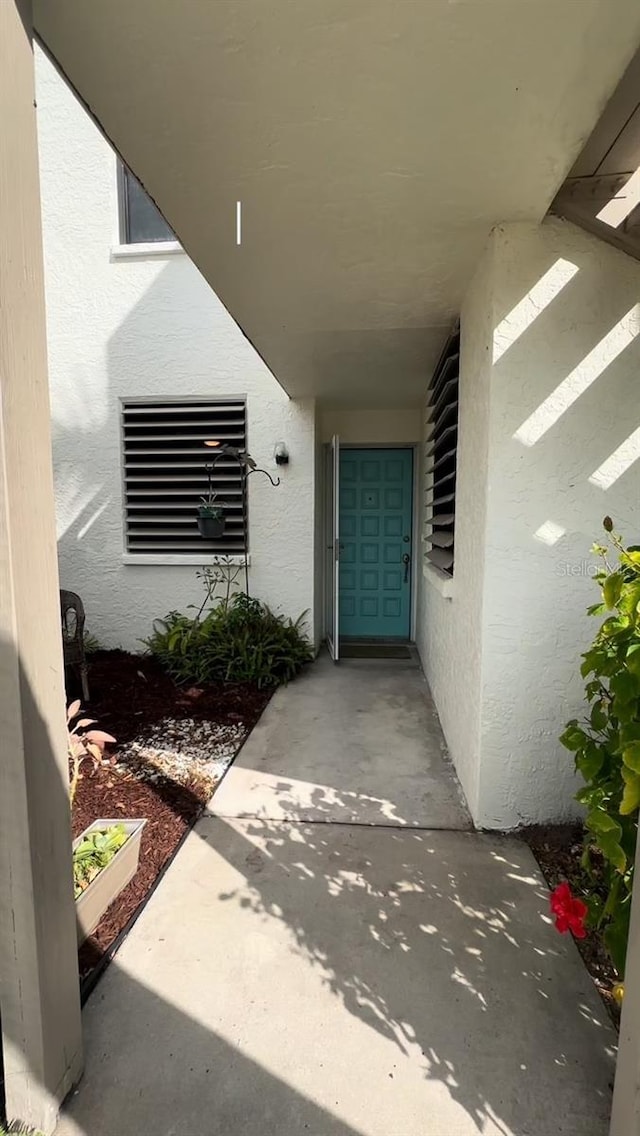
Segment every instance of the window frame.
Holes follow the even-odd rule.
[[[186,413],[193,409],[221,406],[230,407],[237,403],[238,412],[241,405],[244,422],[244,452],[248,452],[248,402],[246,394],[232,394],[216,397],[210,395],[178,396],[165,396],[159,395],[119,397],[119,451],[121,475],[122,561],[126,564],[146,565],[171,564],[197,565],[221,561],[230,564],[238,564],[251,563],[250,548],[250,515],[248,493],[244,500],[243,526],[240,532],[238,547],[231,551],[224,548],[219,549],[214,545],[223,543],[222,539],[215,543],[202,538],[198,533],[198,539],[189,547],[165,549],[157,548],[147,550],[130,546],[130,519],[128,501],[127,475],[133,469],[127,458],[127,439],[125,431],[127,411],[148,408],[151,413],[157,407],[167,408],[175,406],[178,414],[182,410]],[[201,490],[206,492],[207,478],[205,467],[214,451],[208,451],[202,444],[202,483],[193,493],[194,524]],[[211,436],[216,437],[216,425],[211,427]],[[158,462],[154,472],[157,477]]]
[[[144,241],[131,239],[131,227],[129,201],[127,182],[129,176],[135,180],[162,218],[165,224],[170,228],[157,206],[149,196],[142,185],[120,157],[116,154],[117,201],[118,221],[117,225],[118,251],[124,254],[128,253],[135,255],[136,251],[143,250],[147,252],[159,254],[164,252],[181,250],[181,246],[175,236],[154,240],[148,240]]]

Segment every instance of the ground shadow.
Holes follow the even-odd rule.
[[[196,829],[246,881],[218,896],[223,902],[251,912],[259,921],[283,923],[297,953],[348,1012],[394,1044],[402,1056],[417,1061],[426,1080],[439,1081],[481,1132],[544,1136],[554,1133],[559,1103],[563,1102],[565,1136],[595,1135],[607,1130],[614,1033],[571,943],[557,937],[546,915],[549,900],[528,850],[516,840],[497,841],[480,835],[353,828],[323,824],[204,820]]]

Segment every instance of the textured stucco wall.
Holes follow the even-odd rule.
[[[550,218],[540,226],[513,224],[495,229],[463,309],[459,465],[456,523],[456,569],[451,598],[446,600],[426,578],[421,586],[418,642],[448,743],[478,825],[501,828],[571,816],[577,811],[572,758],[556,741],[567,718],[581,715],[583,704],[579,657],[598,626],[584,615],[587,605],[597,599],[590,546],[602,536],[601,519],[608,512],[628,538],[638,539],[640,522],[640,398],[640,264],[569,224]]]
[[[426,564],[419,579],[416,639],[427,678],[436,703],[447,742],[473,815],[477,816],[480,743],[482,644],[482,620],[490,385],[491,306],[487,303],[493,268],[493,249],[491,245],[481,261],[464,303],[461,315],[462,338],[459,396],[460,409],[455,543],[456,563],[452,597],[444,595],[439,586],[444,579],[436,569]]]
[[[575,812],[572,758],[556,741],[567,719],[582,712],[583,682],[579,675],[579,658],[598,626],[584,615],[586,606],[597,599],[590,546],[603,536],[601,521],[607,512],[630,539],[640,535],[640,462],[630,460],[640,456],[640,263],[569,224],[550,218],[541,227],[510,225],[494,233],[493,307],[497,334],[491,385],[490,457],[484,616],[482,743],[478,813],[483,824],[502,827],[523,821],[564,817]],[[515,306],[538,284],[534,297],[524,309]]]
[[[44,56],[37,51],[38,116],[46,273],[48,336],[61,581],[64,586],[80,592],[88,609],[88,627],[104,645],[136,649],[156,617],[200,599],[194,565],[129,565],[124,563],[119,418],[120,397],[203,397],[247,396],[249,448],[259,464],[282,476],[282,486],[273,490],[263,478],[250,479],[251,591],[294,617],[307,608],[310,631],[314,626],[313,522],[315,410],[313,402],[291,402],[185,254],[119,259],[110,254],[117,241],[116,157]],[[285,440],[290,452],[290,465],[277,472],[273,459],[274,443]]]
[[[421,433],[421,414],[418,408],[403,408],[383,410],[370,409],[354,410],[324,410],[321,415],[321,424],[322,438],[325,443],[330,441],[333,435],[339,435],[341,442],[354,445],[412,445],[420,441]]]

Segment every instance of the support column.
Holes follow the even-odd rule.
[[[7,1115],[48,1134],[54,1129],[59,1104],[81,1073],[81,1032],[70,845],[70,831],[53,487],[51,462],[42,253],[31,14],[29,0],[2,0],[0,7],[0,379],[0,1006]]]
[[[610,1136],[640,1136],[640,890],[640,840],[636,850],[635,887],[632,906],[630,931],[625,972],[625,992],[619,1038],[619,1046],[616,1070]]]

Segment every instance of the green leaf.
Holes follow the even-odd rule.
[[[630,901],[619,905],[616,912],[616,916],[608,925],[604,933],[604,942],[620,978],[624,977],[629,931],[630,909]]]
[[[622,758],[625,766],[630,770],[640,775],[640,741],[633,741],[622,750]],[[624,777],[624,769],[623,774]]]
[[[635,721],[622,726],[620,732],[620,744],[623,749],[634,741],[640,741],[640,721]]]
[[[636,812],[640,806],[640,774],[628,768],[622,768],[622,775],[625,785],[620,808],[620,814],[624,816],[630,815]]]
[[[594,650],[590,650],[584,654],[582,663],[580,669],[581,677],[586,678],[588,674],[598,669],[600,652]]]
[[[595,603],[597,604],[590,605],[587,609],[587,614],[591,616],[600,615],[605,614],[607,609],[605,604],[601,603]]]
[[[624,705],[638,698],[640,691],[640,684],[636,675],[631,673],[625,669],[620,669],[611,679],[610,684],[610,690],[619,704]]]
[[[603,809],[595,809],[588,814],[585,822],[588,828],[599,836],[602,834],[611,834],[617,842],[622,837],[622,828],[619,822],[615,818],[611,816]]]
[[[576,766],[586,781],[592,781],[600,771],[604,762],[605,754],[603,750],[595,744],[590,742],[576,759]]]
[[[593,785],[587,785],[580,788],[575,795],[575,799],[580,803],[587,805],[594,803],[591,799],[595,791]]]
[[[583,730],[576,726],[570,725],[559,738],[562,745],[572,752],[575,752],[583,747],[587,740],[587,736]]]
[[[627,649],[626,664],[627,668],[635,677],[640,678],[640,643],[635,642]]]
[[[620,596],[624,582],[624,578],[621,572],[612,572],[605,580],[603,584],[603,595],[604,601],[608,609],[613,609],[616,605]]]
[[[596,731],[600,731],[604,729],[608,722],[608,715],[606,711],[605,704],[602,700],[598,700],[592,707],[590,718],[591,725]]]
[[[597,843],[606,859],[621,873],[625,871],[627,864],[627,860],[624,852],[613,832],[597,833]]]

